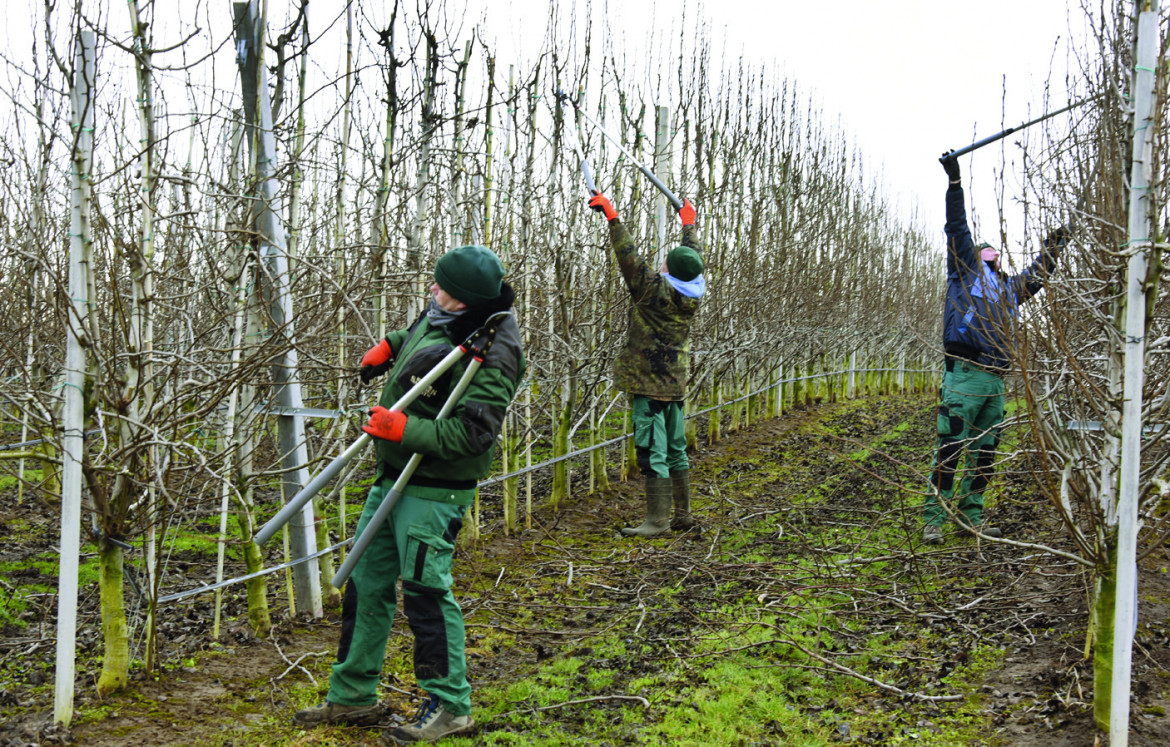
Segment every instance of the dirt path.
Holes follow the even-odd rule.
[[[937,550],[919,546],[915,466],[929,450],[931,403],[923,398],[893,398],[878,403],[825,405],[742,430],[693,454],[692,480],[701,532],[633,542],[616,531],[640,517],[640,485],[625,482],[589,496],[580,490],[558,511],[540,510],[532,530],[508,537],[497,531],[456,559],[456,584],[467,615],[470,676],[477,690],[506,686],[557,660],[581,659],[605,674],[613,693],[683,662],[671,685],[683,691],[703,684],[702,669],[713,662],[698,640],[740,623],[725,612],[729,599],[755,599],[765,609],[817,585],[831,595],[846,589],[854,602],[835,613],[855,620],[858,645],[879,637],[908,640],[909,655],[897,663],[870,662],[869,676],[904,695],[875,688],[855,728],[836,714],[837,741],[862,744],[929,743],[951,705],[915,701],[913,694],[954,693],[949,677],[985,646],[1003,648],[1002,658],[981,674],[975,711],[993,727],[982,743],[1040,746],[1093,743],[1091,667],[1082,660],[1087,601],[1084,577],[1074,565],[1003,546],[981,546],[955,539]],[[378,744],[377,730],[335,730],[310,736],[284,726],[299,699],[323,691],[339,628],[334,614],[317,621],[283,620],[270,639],[257,640],[236,623],[217,645],[207,640],[210,600],[200,599],[172,610],[163,627],[166,672],[157,679],[137,679],[129,692],[99,704],[89,685],[97,671],[92,598],[88,600],[90,633],[84,638],[78,690],[79,721],[69,735],[46,728],[51,700],[50,599],[32,617],[42,627],[3,631],[0,746],[70,742],[89,745],[238,744]],[[1170,744],[1167,627],[1170,593],[1165,567],[1170,557],[1156,552],[1142,574],[1141,621],[1134,666],[1132,745]],[[993,518],[1011,536],[1060,541],[1043,529],[1045,515],[1024,475],[1007,473],[997,494]],[[567,743],[589,743],[589,720],[569,708],[543,712],[544,726],[563,732]],[[888,563],[887,578],[843,580],[840,570],[809,562],[827,551],[857,564]],[[412,683],[387,666],[384,697],[394,718],[409,712]],[[638,659],[614,659],[601,648],[612,630],[627,630],[645,644]],[[34,554],[52,547],[52,522],[23,523],[23,549]],[[391,643],[391,658],[410,655],[410,637],[399,619]],[[480,738],[513,729],[507,717],[481,718]],[[885,528],[880,547],[869,539],[865,527]],[[1,495],[0,506],[11,519],[18,506]],[[653,596],[662,589],[673,589],[666,603]],[[239,615],[240,599],[234,597],[228,611]]]

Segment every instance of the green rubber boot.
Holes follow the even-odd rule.
[[[670,527],[670,513],[672,497],[672,483],[670,478],[646,477],[645,483],[647,514],[646,518],[642,524],[635,528],[622,528],[622,533],[629,536],[652,537],[667,531]]]
[[[691,513],[691,500],[689,474],[690,470],[682,470],[671,474],[673,505],[673,517],[670,524],[670,528],[675,531],[688,531],[694,527],[695,523]]]

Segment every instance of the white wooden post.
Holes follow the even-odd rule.
[[[654,170],[659,179],[664,181],[669,175],[671,167],[670,148],[670,109],[659,105],[656,109],[656,128]],[[667,198],[660,191],[656,199],[655,228],[656,243],[655,252],[655,270],[662,266],[669,248],[667,242]]]
[[[253,212],[257,229],[261,237],[261,257],[265,270],[262,275],[274,329],[284,338],[285,353],[271,368],[275,404],[279,407],[278,440],[282,458],[284,495],[292,497],[309,481],[307,445],[304,426],[303,405],[298,374],[298,363],[285,231],[279,217],[281,212],[276,179],[276,151],[266,69],[261,60],[264,28],[257,0],[234,3],[237,47],[246,120],[256,163],[257,197]],[[313,559],[293,567],[296,612],[308,612],[317,618],[323,614],[318,561]],[[312,504],[308,502],[289,523],[291,550],[295,558],[306,558],[316,553]]]
[[[1147,265],[1154,222],[1150,213],[1148,169],[1153,155],[1154,126],[1152,120],[1159,46],[1159,17],[1157,0],[1145,0],[1145,9],[1138,16],[1137,39],[1132,91],[1134,105],[1130,200],[1128,210],[1128,247],[1126,327],[1123,388],[1121,461],[1118,503],[1118,540],[1110,724],[1110,744],[1114,747],[1126,747],[1128,741],[1132,647],[1136,623],[1137,587],[1136,562],[1142,419],[1142,392],[1144,375]]]
[[[84,390],[86,375],[86,356],[83,346],[90,302],[89,295],[90,211],[94,110],[92,95],[95,73],[95,31],[81,31],[76,44],[72,100],[74,140],[71,174],[72,197],[70,227],[70,256],[69,289],[71,301],[68,317],[62,422],[63,426],[62,512],[58,593],[58,614],[55,683],[54,722],[68,727],[73,715],[78,578],[79,570],[82,466],[84,443]]]
[[[848,398],[853,399],[856,394],[856,351],[850,352],[848,379]]]

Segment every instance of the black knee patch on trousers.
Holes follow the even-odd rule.
[[[337,662],[342,664],[346,660],[353,636],[356,621],[357,603],[357,591],[355,582],[351,579],[347,580],[342,602],[342,609],[341,632],[337,655]]]
[[[936,467],[931,482],[938,490],[947,491],[953,489],[954,477],[958,462],[963,446],[962,441],[948,438],[943,438],[940,443]]]
[[[650,462],[651,452],[649,448],[636,447],[635,451],[638,466],[640,471],[644,477],[657,477],[657,473],[652,470]]]
[[[979,450],[973,479],[971,485],[971,493],[982,494],[986,488],[991,477],[999,439],[997,435],[991,444]]]
[[[447,591],[421,585],[414,581],[404,580],[404,610],[414,637],[414,668],[417,679],[439,679],[447,676],[449,672],[448,645],[445,624],[439,600]]]

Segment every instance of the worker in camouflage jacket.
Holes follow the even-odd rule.
[[[961,456],[966,455],[966,468],[960,484],[956,520],[963,529],[993,538],[1003,537],[1002,530],[985,524],[983,495],[993,471],[1004,413],[1004,376],[1010,369],[1016,343],[1018,308],[1044,288],[1070,233],[1065,226],[1052,231],[1043,243],[1041,252],[1022,273],[1009,276],[1001,272],[999,250],[985,242],[976,247],[967,221],[958,160],[944,155],[943,165],[950,181],[946,195],[947,289],[944,314],[945,369],[939,397],[937,449],[924,508],[924,542],[941,545],[947,507],[955,498],[955,476]]]
[[[514,315],[493,316],[511,309],[515,297],[498,256],[484,246],[462,246],[445,253],[436,263],[429,307],[411,327],[392,332],[367,352],[360,363],[363,383],[389,372],[379,400],[363,430],[374,438],[379,469],[356,528],[359,537],[415,452],[424,456],[396,504],[355,566],[345,589],[340,643],[325,704],[297,712],[293,720],[304,726],[326,723],[373,724],[381,718],[377,689],[396,604],[396,585],[401,578],[404,612],[415,640],[413,664],[418,685],[429,694],[413,721],[386,731],[387,740],[398,743],[426,742],[471,729],[470,688],[466,674],[464,619],[452,592],[452,555],[467,507],[473,499],[478,481],[488,473],[505,412],[526,370],[520,335]],[[466,355],[401,412],[388,409],[460,344],[489,321],[496,330],[494,340],[469,385],[447,417],[436,418],[471,361]]]
[[[688,199],[678,213],[683,227],[682,244],[669,252],[659,273],[637,251],[636,245],[608,199],[599,192],[592,197],[588,206],[606,216],[614,255],[631,296],[627,341],[615,364],[615,386],[630,396],[637,461],[645,480],[646,517],[641,526],[621,529],[624,534],[646,537],[658,535],[669,528],[678,531],[691,529],[694,524],[690,509],[689,467],[684,426],[684,402],[688,377],[691,326],[706,288],[695,223],[696,211]]]

